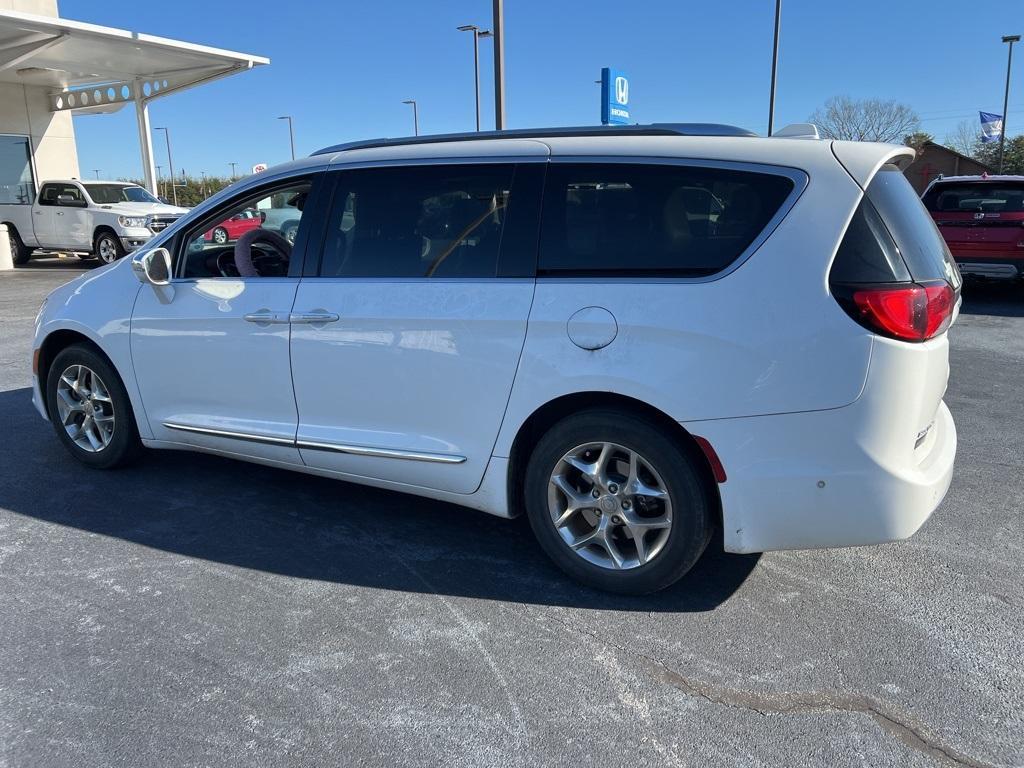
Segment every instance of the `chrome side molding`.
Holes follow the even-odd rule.
[[[466,457],[456,455],[386,449],[355,445],[318,442],[302,440],[298,440],[296,444],[300,449],[321,450],[356,455],[420,461],[449,464],[460,464],[466,461]]]
[[[171,422],[163,422],[164,427],[174,430],[220,437],[224,437],[253,442],[279,445],[294,446],[294,439],[246,433],[227,430],[195,426]]]
[[[353,455],[429,462],[447,464],[460,464],[468,461],[465,456],[446,454],[378,448],[358,445],[321,442],[254,434],[228,430],[196,426],[172,422],[163,422],[163,426],[172,430],[267,444],[287,446],[302,449],[327,451]]]

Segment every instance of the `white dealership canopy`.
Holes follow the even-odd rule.
[[[149,190],[156,193],[156,177],[147,104],[155,99],[269,63],[268,58],[59,18],[27,14],[11,11],[0,11],[0,81],[53,89],[49,94],[51,110],[79,113],[111,113],[132,102],[136,109],[144,173]]]

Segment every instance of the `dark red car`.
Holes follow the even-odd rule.
[[[962,273],[966,276],[1007,279],[1024,279],[1024,176],[995,175],[940,177],[927,187],[922,200],[933,217]]]
[[[248,231],[259,228],[263,222],[263,217],[259,211],[252,209],[248,209],[232,216],[204,234],[204,240],[220,245],[236,240]]]

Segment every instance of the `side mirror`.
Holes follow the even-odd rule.
[[[155,286],[164,286],[169,285],[171,276],[171,257],[169,251],[165,248],[156,248],[133,256],[131,263],[132,269],[138,280],[143,283]]]

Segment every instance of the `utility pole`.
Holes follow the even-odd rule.
[[[419,135],[418,124],[418,110],[417,103],[415,99],[411,99],[409,100],[403,100],[403,104],[411,105],[413,110],[414,124],[414,135],[417,136]]]
[[[236,171],[236,167],[237,163],[235,162],[229,162],[231,169],[231,180],[234,181],[237,177]]]
[[[161,130],[165,132],[166,145],[167,149],[173,203],[176,207],[178,204],[174,170],[172,157],[171,154],[171,145],[169,137],[169,129],[166,127],[158,127],[153,130]]]
[[[479,39],[492,36],[491,32],[487,30],[481,30],[475,25],[465,25],[457,27],[458,31],[471,31],[473,36],[474,77],[475,93],[476,123],[476,131],[480,131],[481,126],[480,103],[479,50]]]
[[[773,132],[776,91],[777,73],[782,0],[776,0],[774,33],[770,90],[770,99],[767,136],[771,136]]]
[[[1002,118],[1002,128],[1000,136],[1000,142],[997,167],[997,173],[1002,173],[1003,169],[1004,150],[1008,117],[1007,113],[1008,109],[1008,101],[1010,86],[1013,44],[1021,40],[1021,35],[1002,36],[1002,42],[1009,44],[1007,71],[1005,85],[1004,102]]]
[[[504,29],[503,12],[504,0],[493,0],[493,15],[492,24],[494,44],[495,111],[495,130],[505,130],[505,94],[504,71]]]
[[[291,153],[291,159],[295,161],[295,147],[294,143],[293,120],[292,116],[283,116],[276,118],[280,120],[288,120]]]

